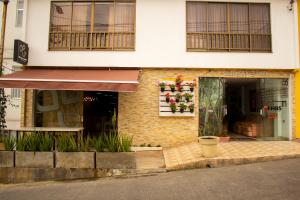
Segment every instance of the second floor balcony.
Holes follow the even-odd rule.
[[[52,2],[51,7],[51,17],[49,37],[49,50],[134,50],[135,46],[135,1],[113,1],[97,2],[91,1],[93,2]]]

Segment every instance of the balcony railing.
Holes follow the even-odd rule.
[[[134,50],[135,44],[135,32],[74,32],[70,33],[66,32],[50,32],[49,37],[49,50]]]
[[[187,34],[187,50],[190,51],[238,51],[261,52],[272,52],[271,41],[271,34],[259,34],[237,33],[213,33],[191,32]]]

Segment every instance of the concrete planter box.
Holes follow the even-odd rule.
[[[14,151],[0,151],[0,167],[14,167]]]
[[[53,152],[30,152],[20,151],[16,151],[15,154],[15,165],[16,167],[33,168],[53,168],[54,166],[54,157]]]
[[[56,168],[95,168],[95,152],[56,152],[55,157],[56,164]]]
[[[97,152],[96,155],[96,168],[105,169],[136,169],[136,153],[134,152]]]

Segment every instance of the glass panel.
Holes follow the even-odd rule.
[[[50,31],[53,32],[70,32],[71,28],[71,19],[72,7],[72,3],[70,2],[66,3],[66,2],[56,2],[51,4],[51,20]]]
[[[219,32],[217,33],[223,32],[227,32],[227,4],[221,3],[208,3],[208,7],[207,11],[208,17],[207,15],[208,23],[208,32],[215,32],[213,33]]]
[[[206,23],[207,14],[206,9],[207,11],[207,3],[193,2],[187,2],[187,32],[206,32],[207,28],[207,21]]]
[[[261,79],[261,90],[262,106],[260,112],[263,118],[263,129],[261,137],[267,138],[272,137],[280,139],[289,139],[289,110],[288,83],[289,85],[288,79]]]
[[[90,32],[91,28],[91,3],[73,3],[73,7],[72,26],[72,32]]]
[[[107,31],[113,31],[113,24],[114,14],[113,10],[114,6],[113,3],[102,3],[98,2],[100,3],[95,3],[95,15],[94,26],[94,30],[95,32],[100,31],[98,32]]]
[[[200,112],[199,120],[200,126],[199,130],[201,135],[220,135],[223,131],[223,125],[224,109],[223,105],[224,85],[224,80],[221,78],[201,78],[199,82],[199,114]]]
[[[77,91],[66,91],[44,90],[36,90],[35,95],[35,126],[40,127],[82,127],[82,98],[83,92]]]

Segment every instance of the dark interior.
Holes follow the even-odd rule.
[[[107,133],[112,126],[112,117],[115,111],[117,116],[118,106],[118,93],[114,92],[94,92],[88,91],[84,93],[83,107],[84,125],[84,134],[91,136],[97,136],[101,134]]]

